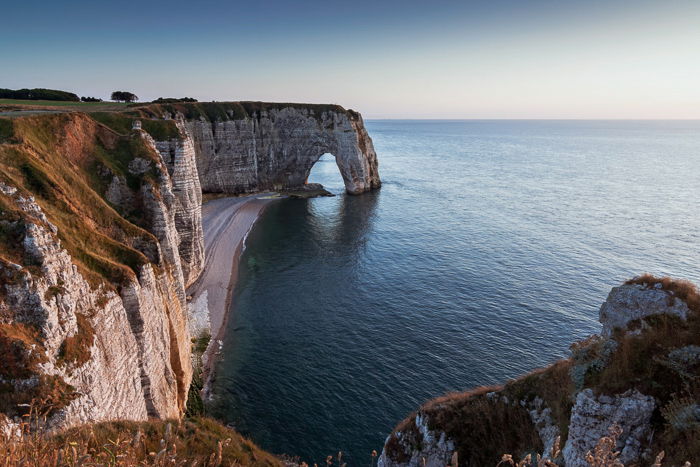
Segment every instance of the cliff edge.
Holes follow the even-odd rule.
[[[238,194],[266,190],[294,189],[304,185],[313,164],[327,151],[335,155],[348,192],[355,195],[380,186],[376,156],[360,115],[337,106],[251,103],[200,103],[134,106],[122,112],[20,112],[12,118],[0,117],[0,351],[6,357],[0,368],[0,412],[19,421],[31,405],[46,412],[50,427],[66,427],[88,422],[123,419],[136,420],[179,418],[185,409],[192,375],[192,336],[186,288],[198,279],[205,262],[201,212],[202,192]]]
[[[558,439],[563,449],[553,461],[568,467],[585,467],[604,464],[589,464],[587,456],[614,425],[619,430],[613,450],[619,452],[618,461],[625,465],[651,465],[659,452],[665,451],[665,465],[680,465],[700,458],[700,295],[692,283],[645,275],[613,288],[600,310],[601,333],[571,345],[571,357],[500,386],[480,388],[464,393],[451,394],[428,402],[399,424],[388,438],[378,463],[383,467],[414,466],[444,467],[456,461],[460,466],[485,466],[498,464],[505,452],[517,459],[536,453],[549,456]]]

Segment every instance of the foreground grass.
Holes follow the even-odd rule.
[[[37,467],[60,466],[221,466],[249,466],[270,467],[283,465],[281,460],[257,447],[252,441],[244,438],[236,432],[209,418],[197,417],[182,421],[112,422],[85,425],[52,435],[39,431],[31,431],[28,423],[24,428],[21,437],[0,436],[0,466],[32,465]]]

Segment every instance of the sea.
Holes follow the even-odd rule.
[[[430,398],[483,385],[499,384],[567,356],[571,343],[599,331],[598,310],[612,287],[645,272],[700,281],[700,121],[368,120],[366,125],[378,155],[382,189],[358,196],[346,196],[334,157],[325,154],[313,168],[309,181],[324,184],[336,197],[278,200],[269,205],[248,236],[217,373],[210,412],[268,450],[322,465],[327,457],[342,451],[347,466],[368,465],[396,424]]]

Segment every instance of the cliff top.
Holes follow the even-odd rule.
[[[160,103],[134,103],[130,104],[107,102],[27,101],[0,99],[0,116],[10,117],[42,112],[71,112],[76,111],[88,113],[98,112],[103,113],[122,113],[133,117],[150,118],[161,118],[166,114],[182,113],[187,119],[196,119],[203,118],[210,121],[252,118],[262,112],[266,112],[288,108],[307,110],[318,118],[325,112],[347,113],[350,118],[355,119],[359,118],[359,113],[336,104],[284,103],[253,101],[196,102]]]

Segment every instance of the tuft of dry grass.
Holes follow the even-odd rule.
[[[283,465],[281,460],[260,449],[254,444],[237,433],[210,419],[196,418],[183,421],[110,422],[81,426],[58,433],[48,433],[41,428],[44,415],[33,409],[15,431],[0,436],[0,466],[30,465],[35,467],[118,466],[247,466],[270,467]]]
[[[92,325],[88,317],[80,313],[76,313],[77,325],[78,330],[75,335],[66,338],[59,349],[58,364],[70,364],[79,367],[86,363],[91,357],[91,348],[94,342],[95,333]]]

